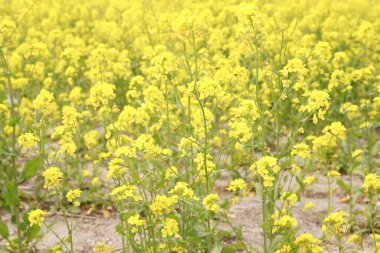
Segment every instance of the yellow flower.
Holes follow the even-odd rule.
[[[289,192],[284,192],[280,199],[284,202],[286,206],[291,205],[291,206],[295,206],[295,205],[298,201],[299,199],[297,195],[297,194]]]
[[[183,182],[177,182],[173,189],[169,191],[170,194],[174,194],[179,195],[185,198],[190,199],[198,199],[195,195],[193,191],[187,183]]]
[[[338,137],[342,140],[346,139],[345,138],[345,135],[346,129],[342,123],[340,122],[333,122],[333,123],[327,126],[323,129],[323,133],[329,132],[333,135]]]
[[[93,249],[94,253],[114,253],[115,251],[113,246],[111,245],[106,245],[105,243],[99,242],[98,244],[97,242]]]
[[[373,173],[369,173],[365,178],[363,184],[364,192],[367,193],[373,193],[375,194],[380,193],[380,181],[379,176]]]
[[[60,181],[63,177],[63,173],[59,170],[59,168],[54,167],[50,167],[44,171],[43,174],[44,180],[45,178],[44,188],[49,189],[52,187],[56,187],[59,186],[60,182]]]
[[[375,242],[378,243],[380,242],[380,234],[375,233],[371,235],[373,237]]]
[[[285,245],[283,246],[279,249],[274,252],[276,253],[290,253],[291,251],[291,246],[289,245]]]
[[[319,119],[324,120],[324,116],[329,108],[330,106],[329,101],[330,97],[329,97],[328,93],[327,93],[323,91],[322,91],[315,90],[304,93],[303,96],[307,97],[307,103],[306,105],[302,105],[299,110],[300,112],[304,112],[313,113],[313,124],[317,124]]]
[[[291,174],[293,175],[297,173],[300,173],[301,171],[301,167],[295,163],[292,164],[292,169],[290,171]]]
[[[80,204],[81,203],[77,200],[75,200],[81,196],[81,192],[80,189],[76,188],[78,189],[70,190],[66,195],[66,197],[68,201],[73,203],[75,207],[76,206],[79,206]]]
[[[352,154],[352,158],[354,158],[356,162],[360,163],[362,160],[362,154],[365,152],[361,149],[357,149],[353,151]]]
[[[167,214],[171,212],[174,204],[178,203],[178,196],[174,195],[174,196],[169,197],[162,195],[157,195],[155,199],[151,205],[150,204],[150,208],[155,216],[160,216],[164,214]]]
[[[205,167],[204,158],[204,153],[201,152],[196,154],[195,162],[197,165],[197,169],[199,176],[197,179],[202,182],[205,182],[206,178],[206,168],[205,168],[207,165],[207,170],[209,177],[215,169],[216,167],[215,163],[213,161],[213,156],[212,156],[208,154],[206,156],[206,165]]]
[[[272,233],[275,233],[279,231],[279,229],[284,229],[294,227],[298,224],[296,219],[288,215],[285,215],[283,216],[277,220],[274,221],[274,228],[272,229]]]
[[[343,103],[340,108],[340,110],[339,112],[343,114],[346,114],[348,119],[351,120],[353,120],[358,114],[359,107],[358,106],[353,104],[349,102],[345,103]]]
[[[133,147],[127,146],[123,146],[118,148],[117,148],[115,152],[115,156],[116,158],[125,157],[136,157],[136,155],[132,148]]]
[[[218,92],[222,91],[220,86],[218,82],[207,76],[203,78],[197,85],[199,92],[199,97],[200,99],[204,99],[208,97],[216,96],[218,93]]]
[[[145,225],[145,220],[141,219],[140,220],[140,216],[141,215],[138,214],[134,215],[128,218],[127,222],[129,222],[127,223],[135,226],[141,226]]]
[[[166,249],[168,245],[165,243],[160,243],[159,245],[159,249]]]
[[[248,123],[243,120],[239,119],[239,120],[240,121],[236,120],[229,122],[229,125],[231,129],[229,132],[229,136],[238,139],[240,143],[245,143],[251,139],[252,137],[251,129]]]
[[[310,157],[310,151],[309,146],[303,143],[298,143],[294,145],[292,150],[291,153],[292,156],[300,156],[298,157],[306,158]]]
[[[92,177],[91,184],[92,186],[96,186],[102,183],[101,182],[101,181],[99,177],[94,177],[93,179]]]
[[[174,166],[169,167],[171,168],[166,169],[165,174],[165,178],[166,180],[170,178],[174,178],[175,176],[179,175],[178,173],[178,169]]]
[[[327,177],[330,178],[337,178],[337,179],[341,177],[341,175],[338,171],[332,170],[333,171],[328,171],[327,173]]]
[[[68,155],[72,157],[75,157],[76,151],[76,145],[72,136],[68,135],[64,135],[59,141],[60,148],[59,153],[62,154]]]
[[[217,204],[218,201],[220,201],[220,199],[218,195],[216,194],[209,194],[203,199],[202,203],[206,210],[216,213],[218,213],[220,210],[220,205]]]
[[[296,238],[295,243],[298,247],[298,253],[321,253],[323,252],[323,248],[318,245],[322,242],[320,240],[316,239],[313,235],[309,233],[305,233],[300,235]]]
[[[167,218],[166,218],[165,222],[165,226],[161,229],[161,233],[164,238],[178,234],[179,229],[178,227],[178,223],[175,219]]]
[[[70,106],[64,106],[62,110],[62,122],[63,126],[67,132],[76,133],[77,130],[78,120],[83,117],[82,116],[74,107]]]
[[[87,149],[92,149],[98,144],[99,138],[99,132],[97,130],[93,130],[84,135],[84,139],[85,145]]]
[[[302,127],[298,129],[297,128],[297,132],[300,134],[303,134],[304,132],[304,128]]]
[[[82,173],[82,176],[85,177],[90,177],[90,171],[88,169],[84,169]]]
[[[32,102],[32,106],[35,111],[36,112],[40,112],[45,118],[50,115],[51,115],[56,112],[57,108],[54,97],[52,93],[42,88],[39,94]]]
[[[351,243],[353,243],[357,245],[361,245],[363,242],[363,237],[361,235],[357,234],[355,234],[351,235],[348,239],[348,242]]]
[[[138,195],[134,194],[137,189],[137,187],[133,185],[123,185],[113,189],[110,194],[114,201],[120,201],[128,199],[135,201],[139,201],[142,200],[142,197]]]
[[[247,185],[245,181],[242,179],[236,179],[232,180],[227,188],[228,191],[232,191],[245,190],[247,189]]]
[[[231,199],[232,203],[239,203],[240,202],[240,198],[236,196]]]
[[[124,167],[123,168],[124,160],[120,158],[114,158],[110,161],[109,165],[108,169],[109,169],[107,176],[108,179],[121,177],[126,173],[127,169],[128,168]]]
[[[42,226],[43,221],[44,223],[45,218],[49,213],[40,209],[35,209],[37,210],[30,211],[28,214],[28,219],[30,223],[31,226],[35,225]]]
[[[170,250],[174,253],[187,253],[188,251],[188,250],[182,247],[178,246],[174,247]]]
[[[53,247],[49,250],[49,252],[54,253],[62,253],[63,252],[61,247],[62,246],[58,245]]]
[[[155,158],[159,155],[164,154],[164,151],[157,145],[156,144],[154,139],[152,135],[141,134],[137,139],[136,139],[133,145],[135,149],[135,150],[142,151],[144,155],[148,156],[149,157]]]
[[[307,203],[303,206],[302,211],[306,211],[314,207],[315,205],[315,203],[311,201]]]
[[[192,138],[181,138],[181,139],[178,145],[178,150],[180,151],[181,155],[181,157],[185,156],[186,154],[190,153],[189,151],[193,148],[197,146],[196,144],[196,140],[195,140]]]
[[[250,168],[253,172],[257,172],[263,179],[264,181],[263,183],[264,187],[272,187],[275,179],[274,175],[278,173],[280,169],[280,168],[277,164],[277,158],[270,156],[264,156],[250,166]]]
[[[26,148],[24,149],[31,148],[37,145],[37,143],[41,140],[33,134],[31,133],[25,133],[18,138],[18,143],[21,148]]]
[[[343,226],[347,224],[347,220],[344,218],[348,216],[347,212],[342,211],[338,211],[340,212],[335,212],[328,215],[323,221],[322,231],[329,233],[328,234],[328,235],[332,234],[336,235],[344,233],[345,228]]]
[[[88,104],[92,105],[95,109],[101,106],[108,105],[108,101],[115,99],[116,95],[114,91],[116,89],[115,85],[108,83],[104,82],[100,82],[96,84],[90,89],[90,95],[88,100]]]
[[[303,182],[305,185],[312,185],[315,181],[316,183],[316,178],[313,176],[309,176],[305,178]]]

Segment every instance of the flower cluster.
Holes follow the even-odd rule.
[[[100,242],[94,246],[94,252],[183,252],[272,252],[281,253],[334,251],[336,247],[341,252],[375,252],[379,243],[377,225],[380,193],[379,170],[380,147],[378,143],[380,120],[380,9],[373,0],[288,0],[248,1],[244,0],[158,1],[79,0],[51,1],[15,0],[0,3],[0,186],[0,209],[9,220],[0,221],[0,250],[18,253],[31,251],[78,252],[84,240],[72,240],[80,226],[69,220],[73,211],[99,218],[99,214],[118,218],[115,233],[121,237],[114,246]],[[37,231],[42,223],[60,242],[51,249],[44,249]],[[55,232],[47,213],[64,218],[67,235]],[[301,220],[307,214],[319,229],[322,223],[322,235],[312,234]],[[255,228],[261,229],[259,243],[253,245],[246,239]],[[241,210],[253,204],[254,218],[240,215]],[[367,226],[356,229],[362,216]],[[317,194],[324,203],[313,202]],[[241,224],[254,227],[242,230]]]
[[[44,188],[49,189],[52,187],[56,187],[60,185],[60,181],[63,177],[63,173],[61,172],[59,168],[55,167],[50,167],[44,171],[43,174],[42,174],[45,180]]]
[[[253,172],[258,174],[263,180],[264,181],[263,185],[266,187],[273,187],[273,183],[275,179],[275,175],[280,171],[280,168],[277,163],[277,159],[275,157],[269,156],[264,156],[250,166],[250,168]]]
[[[30,223],[30,225],[35,225],[42,226],[43,222],[44,222],[45,218],[49,213],[40,209],[35,209],[37,210],[30,211],[28,214],[28,219]]]
[[[220,197],[216,194],[213,193],[208,195],[203,199],[202,203],[205,208],[205,209],[212,212],[217,213],[220,211],[220,205],[216,202],[220,201]]]

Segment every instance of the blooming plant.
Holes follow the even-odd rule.
[[[380,7],[371,0],[282,0],[198,0],[194,1],[142,0],[131,1],[109,0],[78,1],[0,0],[0,186],[0,252],[28,252],[90,252],[206,252],[210,253],[245,252],[281,253],[312,252],[380,252],[379,201],[380,113]],[[102,215],[117,220],[112,234],[90,243],[77,237],[82,218],[88,216],[100,220]],[[54,245],[45,248],[43,243],[46,233],[55,237]],[[317,217],[317,226],[311,229],[304,218]],[[107,242],[106,237],[120,237],[119,244]],[[249,210],[241,215],[234,215],[235,210]],[[254,229],[260,229],[259,239],[255,238]],[[64,231],[56,226],[64,223]]]

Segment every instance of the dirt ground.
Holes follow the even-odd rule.
[[[121,241],[115,230],[118,221],[115,214],[111,214],[109,218],[99,215],[88,215],[85,214],[72,217],[77,225],[74,234],[74,238],[75,252],[92,252],[92,249],[96,242],[102,242],[114,244],[116,250],[121,247]],[[293,213],[298,222],[300,229],[299,233],[309,232],[318,238],[321,236],[321,221],[320,216],[323,216],[327,209],[327,194],[326,183],[324,179],[321,175],[317,175],[318,181],[307,190],[307,194],[302,199],[295,207]],[[260,202],[257,196],[250,196],[241,199],[239,203],[233,204],[229,212],[229,216],[235,226],[242,226],[244,240],[256,248],[261,248],[263,238],[260,226],[261,222],[261,209]],[[37,245],[38,252],[44,252],[59,242],[52,233],[47,233]],[[336,185],[333,203],[333,211],[343,210],[348,211],[348,204],[340,200],[345,196]],[[63,218],[58,217],[53,228],[61,237],[67,233]],[[305,213],[302,210],[303,205],[312,200],[316,205],[312,210]],[[223,189],[227,184],[228,180],[224,177],[216,183],[216,188]],[[356,176],[353,184],[359,187],[361,180]],[[228,229],[227,224],[222,224],[217,228],[222,229]],[[356,205],[356,209],[363,209],[362,202]],[[359,215],[358,220],[363,220]],[[347,182],[347,178],[342,178]]]

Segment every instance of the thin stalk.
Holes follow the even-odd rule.
[[[122,244],[123,250],[125,253],[128,248],[127,241],[127,240],[124,235],[122,235]],[[123,233],[127,230],[126,229],[125,223],[122,217],[121,222],[122,227],[123,231]],[[121,212],[125,211],[124,210],[124,204],[122,201],[120,205]]]
[[[223,212],[220,212],[221,214],[224,218],[227,223],[231,228],[235,234],[236,237],[238,237],[238,232],[235,227],[232,223],[228,217],[228,214]],[[238,240],[242,245],[246,251],[246,252],[250,252],[249,251],[244,241],[239,239]]]
[[[330,213],[330,212],[332,208],[332,196],[331,181],[329,176],[327,177],[328,183],[328,201],[327,214]]]
[[[70,246],[70,252],[74,252],[73,238],[72,236],[73,232],[72,228],[69,223],[67,217],[65,208],[63,208],[63,214],[66,226],[68,230]]]
[[[66,209],[63,205],[63,198],[64,198],[63,194],[60,194],[59,197],[59,206],[61,209],[62,210],[65,223],[66,227],[68,231],[70,247],[70,252],[74,252],[73,240],[72,235],[72,228],[69,223],[67,218]],[[65,158],[65,167],[67,167],[67,161]]]
[[[165,89],[166,111],[166,122],[167,132],[167,136],[166,140],[168,148],[169,148],[169,140],[171,135],[170,132],[170,119],[169,102],[169,97],[168,84],[166,78],[164,65],[163,68],[163,72],[165,85]]]
[[[70,251],[69,247],[68,247],[63,239],[52,229],[51,229],[49,225],[46,225],[46,226],[48,230],[49,231],[53,233],[54,235],[67,250]]]
[[[11,162],[12,163],[11,167],[10,176],[12,180],[16,185],[15,190],[11,192],[13,192],[13,199],[19,200],[18,185],[18,175],[16,165],[16,120],[17,116],[15,108],[15,104],[13,91],[11,79],[11,73],[7,61],[3,52],[2,48],[0,46],[0,55],[3,68],[5,74],[7,79],[8,93],[11,104],[11,112],[12,132],[12,136],[11,145],[12,149]],[[21,233],[20,214],[19,206],[18,205],[18,201],[16,201],[16,205],[12,207],[15,217],[17,233],[17,252],[21,252],[23,245]]]
[[[262,207],[263,223],[263,227],[264,245],[264,253],[268,253],[267,244],[267,220],[266,203],[266,192],[264,189],[262,192]]]
[[[201,110],[203,120],[204,134],[204,144],[203,148],[205,176],[206,184],[206,194],[208,195],[210,192],[210,186],[209,175],[207,165],[207,148],[208,144],[207,131],[207,121],[206,119],[204,107],[202,102],[200,99],[196,89],[197,88],[198,72],[198,56],[195,44],[195,35],[193,29],[192,32],[192,40],[194,56],[195,66],[194,90],[194,92],[197,100]],[[207,231],[208,229],[207,244],[208,252],[211,252],[211,219],[209,214],[207,214]]]
[[[374,200],[374,197],[372,192],[370,192],[369,195],[370,202],[369,203],[369,217],[368,217],[372,235],[373,237],[374,245],[375,249],[374,252],[378,252],[378,249],[376,239],[376,233],[374,221],[374,218],[376,214],[376,209],[375,211],[376,205],[376,204]]]
[[[353,171],[351,168],[349,176],[349,186],[350,184],[349,197],[350,198],[349,201],[350,201],[349,204],[349,215],[350,225],[352,225],[351,223],[353,220],[353,208],[354,204],[353,197]]]

